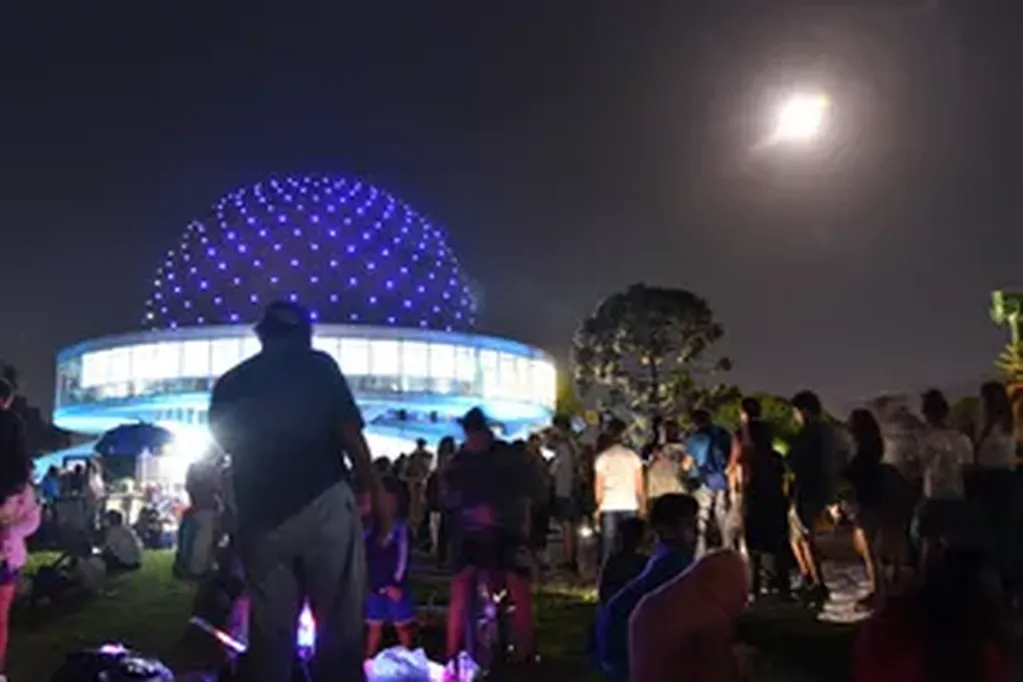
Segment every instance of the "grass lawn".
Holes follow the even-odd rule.
[[[82,604],[42,615],[15,611],[11,636],[9,673],[17,682],[46,682],[67,652],[108,642],[122,642],[131,647],[156,656],[179,671],[191,669],[213,661],[217,651],[207,636],[185,627],[192,608],[193,586],[175,579],[171,575],[172,552],[148,552],[141,571],[108,581],[108,595],[95,597]],[[758,648],[767,682],[839,682],[845,677],[852,629],[821,624],[791,611],[750,615],[744,626],[744,636]],[[596,680],[583,656],[594,607],[592,591],[563,585],[542,585],[537,596],[538,641],[544,660],[541,668],[530,673],[530,682]],[[448,585],[444,577],[422,579],[414,584],[418,604],[442,604],[446,601]],[[420,636],[429,652],[439,648],[443,637],[439,618],[427,617]],[[45,563],[51,556],[35,555],[31,564]],[[797,653],[804,654],[797,667],[793,659]]]

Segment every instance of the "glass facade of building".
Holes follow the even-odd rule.
[[[425,395],[476,400],[484,404],[494,401],[532,405],[546,413],[554,409],[556,372],[553,361],[541,351],[513,342],[481,336],[419,330],[327,325],[317,328],[314,345],[337,360],[357,395],[380,401],[410,395]],[[259,351],[259,342],[248,327],[213,327],[176,330],[101,339],[66,350],[58,357],[55,411],[82,406],[208,392],[218,376]],[[193,424],[205,423],[205,413],[192,409],[179,409],[173,420]]]

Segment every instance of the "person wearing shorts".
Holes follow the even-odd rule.
[[[526,661],[533,657],[532,595],[528,562],[530,508],[536,495],[533,473],[521,450],[495,437],[483,410],[473,407],[461,421],[466,438],[463,447],[454,457],[446,473],[445,482],[456,511],[459,537],[455,575],[452,579],[447,627],[446,649],[449,659],[457,655],[462,644],[471,590],[479,570],[494,572],[503,579],[514,607],[511,618],[512,633],[517,645],[516,654]]]
[[[803,579],[803,588],[806,595],[816,602],[822,603],[828,599],[828,591],[824,582],[814,535],[815,527],[828,507],[827,474],[825,465],[827,428],[823,421],[823,409],[819,398],[811,392],[803,391],[795,396],[792,401],[795,417],[800,429],[788,456],[790,467],[795,477],[795,494],[789,517],[792,550]]]
[[[366,569],[364,538],[351,483],[354,479],[369,493],[371,517],[383,517],[380,483],[363,432],[364,422],[350,388],[335,359],[313,348],[313,314],[295,302],[270,302],[255,330],[262,350],[221,376],[212,389],[208,419],[215,443],[228,457],[233,524],[250,607],[248,649],[239,662],[240,676],[248,682],[277,682],[291,678],[295,661],[296,627],[305,601],[309,602],[316,625],[315,652],[310,663],[313,682],[358,681],[364,680],[364,604]]]
[[[390,532],[381,540],[376,528],[368,528],[366,534],[366,549],[368,580],[368,588],[365,600],[365,616],[367,627],[366,658],[372,658],[379,650],[384,625],[394,626],[399,644],[408,649],[412,648],[416,615],[415,608],[408,582],[409,542],[410,531],[405,521],[396,518],[397,497],[391,490],[384,494],[384,507],[391,522]]]
[[[576,566],[577,552],[575,540],[576,526],[582,514],[576,499],[578,466],[576,446],[571,437],[571,425],[569,420],[562,416],[555,416],[549,436],[548,446],[553,450],[554,455],[551,467],[554,491],[552,513],[560,527],[563,540],[562,563],[564,568],[572,569]]]

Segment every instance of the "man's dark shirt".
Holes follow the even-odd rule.
[[[825,458],[827,442],[827,427],[823,422],[815,420],[807,423],[794,439],[787,459],[795,478],[795,495],[798,504],[815,505],[823,506],[828,502]]]
[[[267,347],[220,378],[213,389],[209,414],[212,431],[218,444],[231,458],[231,477],[240,530],[247,531],[265,530],[275,527],[299,511],[333,485],[347,478],[348,472],[343,460],[344,446],[341,428],[345,423],[362,425],[361,416],[350,389],[337,364],[329,355],[299,344]]]
[[[496,516],[496,523],[501,530],[517,537],[525,532],[527,507],[536,495],[535,476],[523,449],[496,439],[487,451],[475,452],[459,451],[450,462],[445,477],[445,484],[452,504],[462,511],[484,506],[491,508]]]

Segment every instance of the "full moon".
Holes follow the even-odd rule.
[[[822,94],[813,95],[796,95],[789,98],[782,103],[778,111],[773,137],[775,142],[791,142],[806,141],[817,137],[824,125],[827,111],[830,105],[828,98]]]

